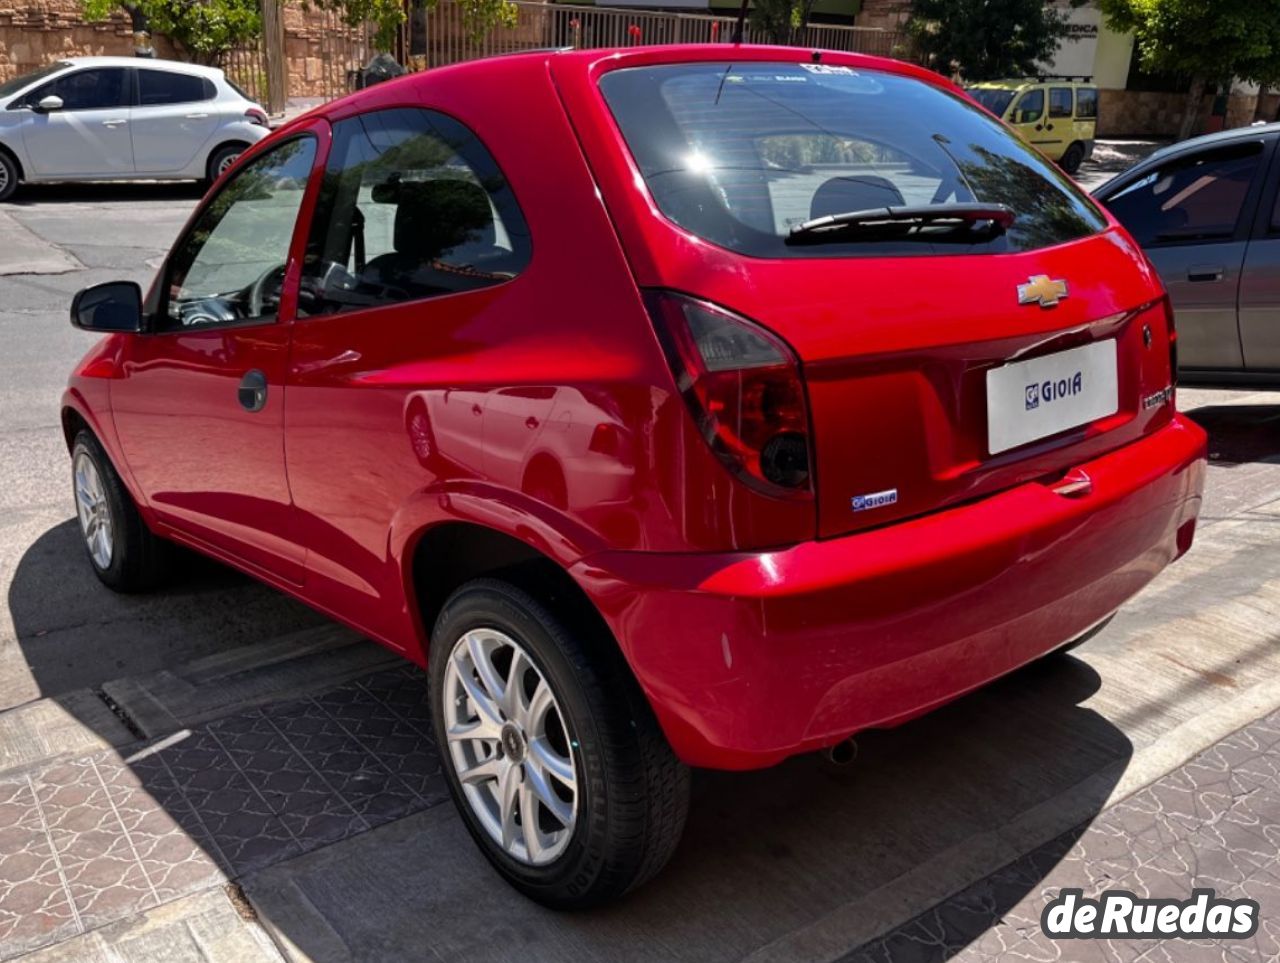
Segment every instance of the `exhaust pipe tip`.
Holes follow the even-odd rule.
[[[827,748],[823,753],[826,760],[833,765],[841,767],[848,766],[855,762],[858,754],[858,746],[854,737],[851,736]]]

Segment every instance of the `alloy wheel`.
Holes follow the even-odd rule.
[[[219,162],[216,169],[216,173],[219,177],[226,172],[238,159],[240,155],[237,153],[225,155]]]
[[[0,196],[4,195],[10,185],[10,171],[7,163],[0,161]]]
[[[521,645],[503,632],[485,628],[465,632],[455,644],[445,669],[442,702],[450,759],[471,810],[493,841],[511,858],[528,865],[544,865],[555,860],[569,843],[577,821],[579,798],[573,739],[552,687]]]
[[[83,537],[91,557],[98,568],[104,570],[110,567],[114,551],[113,525],[110,506],[98,469],[90,456],[82,451],[76,455],[73,467],[77,513]]]

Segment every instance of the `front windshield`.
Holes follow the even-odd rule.
[[[979,88],[971,87],[966,90],[975,100],[992,113],[998,117],[1003,117],[1014,96],[1014,92],[1009,90],[990,88]]]
[[[69,62],[56,62],[0,84],[0,101],[23,90],[27,87],[44,79],[70,66]]]
[[[621,69],[604,74],[599,85],[658,206],[669,219],[707,240],[740,253],[762,257],[824,257],[874,254],[1001,253],[1039,248],[1094,234],[1105,227],[1105,219],[1059,170],[972,103],[927,83],[888,73],[821,63],[683,63]],[[869,236],[850,230],[816,248],[786,243],[792,227],[814,218],[889,206],[942,204],[950,202],[1005,204],[1017,217],[1005,234],[957,232],[945,246],[929,233],[913,238]]]

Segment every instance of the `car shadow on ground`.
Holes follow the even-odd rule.
[[[23,184],[7,204],[14,207],[32,207],[49,204],[100,203],[130,204],[141,201],[153,202],[166,200],[183,201],[199,201],[206,189],[205,183],[194,181],[161,181],[149,182],[114,181],[110,182]]]
[[[171,736],[98,753],[79,776],[59,771],[50,779],[100,779],[108,787],[102,799],[122,793],[159,811],[175,830],[144,866],[171,886],[155,892],[164,901],[229,878],[247,881],[285,862],[339,852],[326,847],[381,827],[391,834],[414,818],[441,816],[445,828],[378,847],[370,836],[340,860],[341,869],[308,877],[306,903],[326,915],[327,927],[300,926],[289,914],[263,920],[317,960],[335,959],[329,935],[336,931],[355,958],[403,958],[407,947],[428,945],[479,958],[518,958],[529,952],[523,939],[497,951],[476,927],[478,919],[504,918],[534,939],[556,942],[566,957],[733,959],[811,925],[912,874],[936,875],[957,889],[990,872],[991,845],[965,846],[974,839],[996,840],[1029,811],[1061,833],[1062,853],[1105,802],[1134,750],[1122,731],[1081,704],[1101,683],[1085,661],[1057,654],[907,726],[862,735],[857,763],[843,768],[811,755],[756,773],[697,772],[687,834],[673,862],[659,878],[617,906],[585,914],[548,913],[506,888],[483,862],[451,811],[430,729],[424,677],[415,669],[385,671],[326,693],[240,711]],[[54,694],[169,665],[176,647],[192,657],[266,640],[320,619],[307,609],[213,563],[190,559],[170,589],[149,596],[117,597],[98,586],[83,555],[74,519],[47,531],[22,557],[11,586],[9,604],[26,661],[44,693]],[[1052,860],[1004,881],[948,940],[943,959],[992,926],[1052,868]],[[95,913],[124,915],[148,907],[135,886],[108,882],[94,900]],[[344,873],[354,867],[365,891],[357,900]],[[896,909],[906,919],[929,905],[908,905]],[[157,869],[169,857],[177,869]]]
[[[1280,405],[1208,405],[1183,412],[1208,432],[1210,437],[1209,457],[1212,464],[1225,467],[1261,462],[1280,463]]]

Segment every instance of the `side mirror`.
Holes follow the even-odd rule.
[[[142,328],[142,290],[135,281],[117,281],[98,284],[82,290],[74,296],[70,312],[71,322],[74,327],[93,332],[139,332]]]
[[[36,108],[39,112],[44,113],[54,112],[62,109],[64,105],[63,99],[55,95],[48,95],[43,98],[36,104]]]

